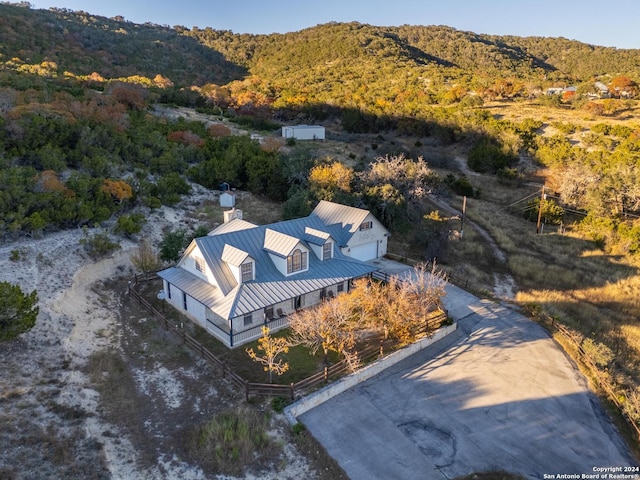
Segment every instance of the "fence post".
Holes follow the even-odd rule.
[[[328,368],[325,364],[324,369],[324,378],[325,382],[328,382]]]
[[[291,398],[292,402],[295,398],[294,385],[294,384],[295,383],[290,383],[290,388]]]
[[[249,402],[249,393],[250,391],[249,386],[249,382],[247,381],[245,381],[245,393],[246,401]]]
[[[384,356],[383,347],[384,340],[382,337],[380,340],[380,344],[379,353],[380,357],[382,357]]]

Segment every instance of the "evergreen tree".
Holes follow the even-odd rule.
[[[35,324],[37,316],[39,312],[37,293],[36,289],[29,294],[24,294],[20,286],[5,282],[0,282],[0,341],[9,340],[31,329]]]

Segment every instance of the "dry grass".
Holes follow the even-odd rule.
[[[203,470],[211,474],[242,475],[247,465],[251,465],[263,458],[267,459],[277,454],[278,446],[268,436],[269,419],[267,415],[252,408],[245,407],[221,412],[208,422],[198,428],[191,441],[191,455],[196,459]]]
[[[530,118],[539,119],[548,124],[555,122],[568,123],[572,123],[587,128],[595,124],[604,122],[614,124],[627,124],[631,121],[636,121],[640,113],[640,107],[637,101],[631,109],[626,110],[615,116],[595,116],[583,110],[576,110],[570,107],[560,108],[541,105],[535,101],[511,102],[497,102],[488,102],[483,105],[484,108],[503,119],[518,122],[525,118]]]

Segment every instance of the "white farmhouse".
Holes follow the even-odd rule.
[[[315,305],[323,299],[348,291],[353,280],[373,273],[377,267],[364,262],[386,254],[388,232],[369,211],[330,202],[322,201],[308,217],[261,226],[254,225],[239,218],[230,219],[204,237],[194,239],[176,266],[159,272],[167,302],[232,348],[262,336],[261,327],[266,324],[273,331],[289,326],[287,315],[298,309]]]

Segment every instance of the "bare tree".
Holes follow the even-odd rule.
[[[290,326],[293,333],[293,341],[298,344],[302,344],[308,347],[314,355],[322,347],[325,365],[328,362],[328,351],[334,351],[343,356],[349,361],[353,361],[352,350],[355,344],[355,334],[350,321],[351,314],[346,303],[339,297],[322,303],[313,309],[301,310],[290,316]]]
[[[133,264],[136,268],[144,273],[148,273],[157,270],[160,266],[160,262],[157,254],[147,239],[143,239],[141,242],[139,247],[132,253],[130,257]]]

